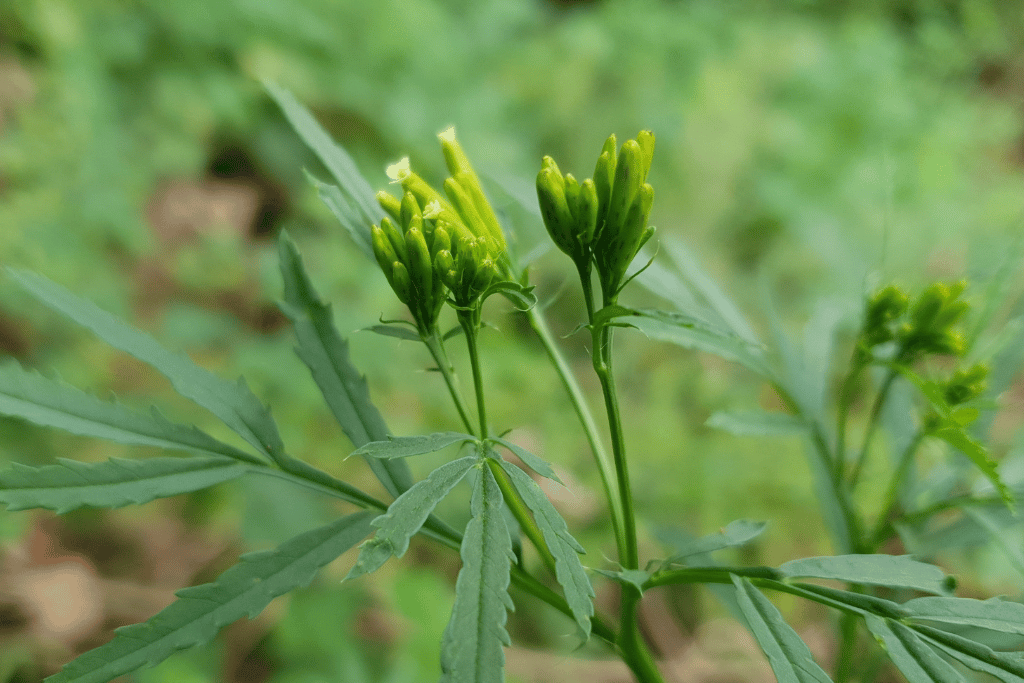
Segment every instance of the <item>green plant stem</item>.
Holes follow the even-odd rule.
[[[878,425],[880,416],[889,392],[898,374],[895,369],[890,369],[877,395],[871,411],[859,454],[849,475],[848,479],[851,490],[855,488],[866,461],[872,439]]]
[[[595,461],[601,480],[620,557],[625,556],[624,535],[622,528],[622,514],[619,498],[612,485],[615,480],[615,467],[599,436],[596,422],[579,385],[571,369],[559,349],[542,313],[535,307],[527,313],[528,320],[540,340],[560,379],[583,429]]]
[[[622,510],[622,534],[619,544],[621,549],[620,562],[624,569],[639,569],[639,559],[635,516],[626,458],[625,444],[612,364],[612,328],[607,326],[595,327],[592,319],[591,324],[593,343],[593,367],[601,383],[608,420],[620,503]],[[623,586],[621,596],[619,637],[617,642],[621,656],[640,683],[657,683],[663,680],[649,648],[640,631],[638,621],[638,608],[642,595],[640,590],[631,586]],[[615,301],[605,301],[606,307]]]
[[[427,347],[444,379],[455,404],[457,410],[467,431],[471,434],[475,431],[459,387],[458,381],[455,377],[453,368],[447,356],[444,345],[437,328],[435,326],[428,334],[420,336]]]
[[[850,680],[855,668],[856,643],[858,630],[859,616],[845,612],[840,619],[840,647],[837,659],[835,675],[838,683],[845,683]]]
[[[836,476],[841,476],[846,464],[846,436],[847,424],[852,400],[853,386],[865,366],[860,360],[862,356],[858,348],[855,348],[850,364],[850,368],[841,385],[839,392],[839,399],[837,408],[835,462]]]
[[[551,573],[555,575],[555,560],[543,537],[542,533],[521,497],[498,463],[488,458],[488,464],[495,477],[506,503],[524,533],[534,546]],[[460,311],[458,316],[466,337],[473,377],[478,409],[480,430],[478,436],[482,439],[488,438],[485,400],[483,389],[482,372],[478,348],[479,309]]]
[[[889,484],[881,511],[874,530],[868,539],[871,544],[871,552],[875,550],[886,540],[887,532],[890,528],[890,518],[897,508],[899,494],[916,452],[926,435],[925,430],[918,430],[901,455]]]

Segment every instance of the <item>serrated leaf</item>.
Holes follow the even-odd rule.
[[[831,679],[814,660],[807,645],[784,619],[778,609],[745,578],[731,575],[741,609],[760,647],[767,657],[779,683],[831,683]]]
[[[940,657],[930,645],[923,640],[912,630],[898,622],[885,620],[877,616],[868,614],[865,619],[868,628],[887,652],[889,657],[910,683],[963,683],[964,679],[950,664]]]
[[[285,301],[281,306],[282,310],[292,321],[299,344],[296,351],[300,358],[307,366],[340,427],[356,448],[374,441],[385,441],[390,433],[377,408],[371,402],[366,381],[349,361],[348,343],[338,332],[334,325],[330,306],[323,303],[310,281],[296,246],[283,230],[279,240],[279,260],[285,287]],[[412,485],[412,475],[404,460],[391,461],[366,458],[371,470],[393,497],[397,497]]]
[[[681,240],[668,237],[661,240],[671,260],[689,284],[700,293],[705,300],[733,332],[749,343],[757,345],[759,341],[756,334],[740,310],[718,285],[715,281],[706,274]]]
[[[471,519],[466,528],[461,548],[462,565],[456,584],[456,598],[451,618],[444,632],[441,655],[442,683],[502,683],[505,658],[503,648],[511,643],[505,627],[508,610],[515,608],[507,591],[510,581],[510,562],[514,560],[510,535],[504,519],[502,494],[489,468],[481,467],[471,502]]]
[[[359,171],[353,160],[344,149],[333,141],[330,136],[316,120],[306,107],[301,104],[286,90],[268,81],[264,81],[264,86],[282,110],[289,122],[307,145],[321,160],[334,177],[342,191],[351,202],[352,206],[362,213],[366,220],[363,229],[369,236],[369,225],[377,222],[385,214],[376,201],[373,189]]]
[[[750,520],[735,520],[718,532],[701,537],[674,548],[675,552],[670,558],[664,561],[665,565],[677,563],[686,558],[742,545],[752,540],[761,534],[767,528],[767,522],[757,522]]]
[[[649,338],[674,344],[685,348],[707,352],[738,363],[761,375],[769,374],[761,349],[731,332],[724,330],[688,314],[650,309],[625,309],[613,317],[617,320],[622,318],[624,323],[641,331]]]
[[[0,414],[22,418],[39,425],[57,428],[79,435],[105,439],[129,445],[153,446],[161,448],[187,451],[201,455],[225,456],[258,464],[264,462],[256,457],[213,438],[195,427],[171,423],[154,408],[148,414],[132,410],[115,402],[106,402],[62,382],[43,377],[37,373],[22,368],[15,362],[0,364]]]
[[[506,448],[518,457],[522,462],[539,475],[564,485],[553,469],[550,464],[538,456],[518,445],[504,439],[492,437],[489,440],[499,444]]]
[[[435,470],[425,479],[415,484],[391,503],[386,513],[375,518],[372,525],[378,529],[374,537],[362,545],[358,559],[346,578],[348,580],[376,570],[392,556],[402,557],[408,548],[411,537],[417,533],[438,503],[460,482],[480,459],[474,454],[445,464]]]
[[[779,570],[791,578],[809,578],[830,579],[850,583],[902,588],[942,595],[948,594],[953,586],[951,580],[939,567],[913,560],[909,556],[873,555],[864,554],[805,558],[791,561],[780,566]]]
[[[1002,633],[1024,635],[1024,604],[994,598],[983,601],[965,598],[947,597],[924,597],[910,600],[903,604],[904,608],[910,612],[909,619],[916,622],[922,621],[942,624],[974,627]]]
[[[46,683],[104,683],[141,667],[155,665],[179,650],[205,643],[212,639],[222,627],[245,616],[252,618],[259,614],[273,598],[309,583],[320,569],[357,543],[368,534],[374,513],[363,511],[339,519],[327,525],[293,538],[274,550],[243,555],[237,564],[223,573],[215,582],[177,591],[178,600],[144,623],[120,628],[114,638],[105,645],[87,652],[64,667],[61,672],[46,679]]]
[[[999,475],[996,462],[991,459],[985,446],[965,433],[962,426],[944,426],[930,433],[936,437],[948,443],[968,457],[982,473],[995,487],[1003,500],[1008,506],[1012,506],[1014,500],[1012,491],[1004,483]]]
[[[250,466],[228,458],[168,458],[142,460],[112,459],[97,463],[88,463],[60,458],[57,465],[48,465],[37,468],[14,462],[11,469],[0,471],[0,503],[5,503],[10,511],[38,508],[49,509],[61,514],[83,507],[117,508],[132,504],[143,504],[158,498],[174,496],[202,489],[239,477],[250,470]]]
[[[737,436],[785,436],[806,433],[807,425],[797,417],[784,413],[755,410],[745,410],[743,411],[717,411],[705,422],[705,426],[722,430]]]
[[[8,273],[26,290],[46,305],[93,332],[107,343],[150,365],[168,378],[178,393],[210,411],[261,453],[276,462],[286,457],[280,436],[269,411],[250,390],[243,379],[233,383],[216,376],[195,364],[185,354],[172,352],[164,348],[150,335],[132,327],[90,302],[80,298],[53,282],[35,273],[8,268]]]
[[[476,441],[476,437],[467,434],[455,432],[442,432],[428,435],[424,435],[404,437],[390,437],[386,440],[367,443],[351,454],[383,459],[400,458],[436,452],[455,444]]]
[[[572,537],[564,520],[535,481],[519,468],[499,458],[498,463],[508,475],[514,487],[531,511],[555,560],[556,579],[563,589],[566,600],[585,639],[589,637],[592,617],[594,612],[593,602],[594,590],[578,556],[585,552],[584,548]]]
[[[375,325],[362,329],[365,331],[369,331],[379,335],[412,341],[421,341],[421,337],[417,332],[410,328],[398,325],[384,325]]]
[[[305,175],[308,181],[316,190],[321,200],[331,211],[359,249],[370,259],[374,258],[372,247],[372,238],[369,226],[380,220],[367,220],[359,210],[354,208],[337,185],[326,183],[317,178],[307,171]]]

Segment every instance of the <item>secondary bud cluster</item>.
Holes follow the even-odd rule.
[[[943,391],[946,402],[951,406],[956,406],[970,401],[982,395],[987,387],[987,380],[989,372],[988,366],[984,364],[976,364],[968,368],[956,370],[944,386]]]
[[[653,234],[654,228],[647,225],[654,196],[653,188],[646,181],[654,150],[654,135],[649,131],[641,131],[634,140],[627,140],[618,151],[614,133],[607,139],[597,162],[593,178],[579,182],[570,173],[563,176],[553,159],[545,156],[537,180],[537,190],[544,223],[556,246],[572,258],[582,273],[588,273],[592,262],[596,267],[606,300],[614,300],[620,289],[627,269],[639,250]]]
[[[969,304],[959,298],[967,285],[963,281],[952,284],[933,283],[912,301],[905,292],[893,285],[883,288],[870,297],[866,304],[864,322],[858,341],[858,351],[866,361],[873,357],[873,348],[891,342],[896,345],[897,353],[895,360],[902,363],[912,363],[927,355],[963,355],[967,347],[961,332],[954,328],[969,309]]]
[[[458,306],[470,306],[494,281],[511,277],[511,269],[506,242],[495,212],[485,197],[480,181],[455,136],[453,127],[439,134],[443,153],[451,176],[443,183],[443,195],[410,169],[407,158],[389,166],[387,173],[403,190],[402,200],[384,191],[377,193],[377,200],[390,216],[373,228],[373,247],[378,262],[399,299],[408,305],[420,329],[429,330],[435,323],[449,290]]]

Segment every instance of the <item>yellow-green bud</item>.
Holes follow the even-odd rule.
[[[453,176],[461,172],[465,172],[471,174],[475,179],[475,173],[468,159],[461,146],[456,139],[455,130],[454,125],[437,135],[441,143],[443,153],[449,173]]]
[[[380,227],[373,225],[371,228],[371,240],[374,253],[376,259],[389,284],[392,285],[392,264],[399,259],[390,242],[387,238],[384,232]]]
[[[411,227],[405,235],[408,255],[407,264],[411,281],[421,298],[429,297],[433,290],[432,274],[433,270],[430,254],[421,230],[416,227]]]
[[[643,181],[643,153],[638,143],[634,140],[627,140],[620,151],[616,165],[615,177],[606,217],[606,229],[617,230],[621,229],[632,206]]]
[[[578,221],[579,211],[580,185],[574,176],[570,173],[565,175],[564,180],[565,180],[564,189],[567,206],[574,220]]]
[[[401,202],[395,197],[389,193],[383,190],[376,193],[377,200],[381,207],[396,221],[400,221],[401,207]]]
[[[437,251],[434,261],[435,275],[450,289],[455,289],[457,282],[454,260],[450,251],[446,250]]]
[[[507,245],[504,234],[493,208],[487,199],[477,177],[471,172],[460,171],[453,176],[456,181],[469,197],[492,238],[497,244],[501,252],[507,252]]]
[[[604,149],[598,159],[593,180],[595,185],[598,201],[597,233],[602,231],[606,220],[613,187],[616,168],[616,153],[614,149],[610,152]],[[608,139],[614,143],[614,135]]]
[[[636,139],[643,153],[643,167],[642,180],[645,181],[650,169],[652,161],[655,143],[655,137],[652,131],[648,130],[641,130],[638,134]]]
[[[422,220],[422,213],[419,205],[414,195],[410,192],[405,192],[401,201],[400,220],[402,226],[404,230],[409,230],[410,223],[414,216],[418,216]]]
[[[593,242],[597,225],[599,209],[599,201],[595,183],[592,179],[587,178],[580,187],[579,202],[577,221],[579,228],[579,238],[582,244],[587,245]]]
[[[399,260],[404,261],[407,259],[404,236],[387,217],[382,217],[380,226],[395,252]]]
[[[558,248],[572,257],[575,252],[573,234],[575,227],[575,222],[567,203],[564,188],[564,181],[554,168],[545,165],[538,174],[536,182],[540,209],[544,223],[552,239]]]
[[[436,255],[439,251],[450,251],[451,247],[451,241],[447,231],[441,226],[437,226],[434,231],[431,246],[431,252]]]
[[[478,212],[470,197],[454,178],[449,178],[444,181],[444,190],[456,212],[473,234],[479,237],[489,236],[490,232]]]
[[[396,261],[392,266],[392,278],[393,288],[399,300],[406,304],[411,306],[411,302],[414,301],[413,289],[409,273],[405,265],[401,261]]]

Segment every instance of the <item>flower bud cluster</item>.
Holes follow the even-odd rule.
[[[618,151],[614,133],[607,139],[597,162],[593,178],[580,182],[571,174],[563,175],[552,158],[545,156],[537,180],[537,190],[544,224],[557,247],[572,258],[582,273],[588,273],[592,262],[596,267],[606,300],[614,300],[621,288],[626,271],[639,250],[654,233],[654,228],[647,224],[654,197],[653,187],[646,182],[654,150],[654,135],[649,131],[641,131],[634,140],[627,140]]]
[[[390,216],[383,218],[379,226],[373,226],[373,247],[378,262],[399,299],[408,305],[420,330],[429,330],[435,323],[449,290],[458,306],[469,306],[496,280],[507,279],[512,275],[506,242],[495,212],[486,198],[478,177],[455,137],[454,129],[450,128],[438,135],[451,177],[444,181],[444,196],[410,169],[407,157],[388,167],[387,173],[403,190],[402,200],[384,191],[377,193],[378,202]]]

